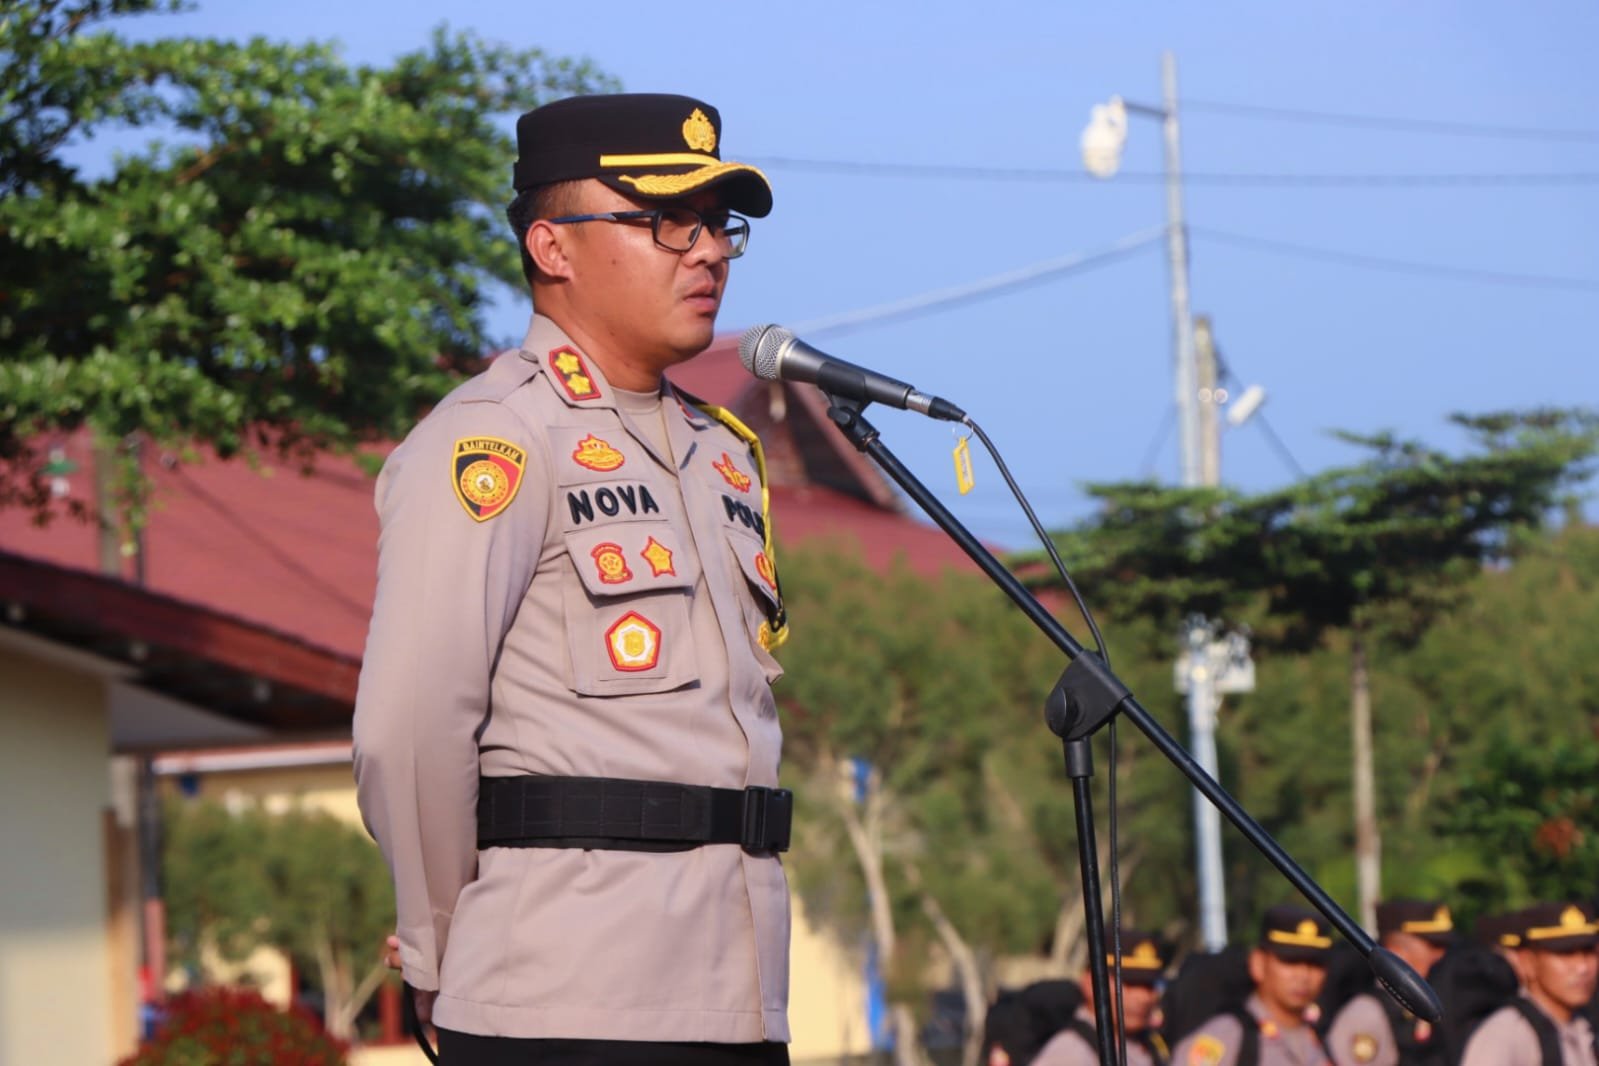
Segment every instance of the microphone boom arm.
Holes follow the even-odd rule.
[[[1437,1023],[1443,1010],[1435,992],[1415,970],[1389,950],[1378,945],[1199,763],[1164,729],[1098,657],[1085,649],[1041,604],[884,445],[879,432],[861,415],[865,402],[828,393],[830,417],[855,447],[866,454],[927,513],[1046,636],[1072,661],[1049,699],[1046,717],[1051,729],[1067,741],[1067,760],[1078,801],[1080,854],[1085,842],[1083,808],[1089,794],[1079,776],[1088,774],[1086,738],[1118,712],[1127,717],[1155,746],[1333,926],[1364,957],[1387,992],[1415,1016]],[[1096,1008],[1108,1004],[1108,984],[1102,984],[1106,953],[1093,934],[1103,915],[1098,904],[1097,856],[1085,853],[1083,867],[1091,966],[1095,969]],[[1101,1037],[1109,1037],[1108,1016],[1100,1022]],[[1089,886],[1090,860],[1093,866],[1093,886]]]

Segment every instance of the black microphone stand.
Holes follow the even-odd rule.
[[[1066,774],[1072,783],[1099,1054],[1102,1066],[1116,1064],[1104,923],[1089,779],[1093,772],[1089,737],[1118,713],[1127,717],[1360,953],[1390,996],[1416,1016],[1437,1023],[1443,1011],[1434,991],[1419,974],[1394,953],[1378,945],[1169,733],[1156,721],[1097,655],[1085,649],[1002,564],[992,555],[882,443],[879,432],[861,414],[867,403],[824,392],[830,404],[828,415],[856,448],[870,457],[941,527],[1071,661],[1044,704],[1049,729],[1063,739]]]

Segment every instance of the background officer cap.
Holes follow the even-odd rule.
[[[1547,902],[1533,905],[1521,912],[1521,947],[1532,950],[1567,951],[1594,948],[1599,942],[1599,926],[1581,905],[1570,902]]]
[[[721,119],[715,107],[691,97],[666,94],[615,94],[564,98],[523,114],[517,122],[518,158],[513,171],[513,186],[519,193],[543,184],[593,178],[628,196],[649,200],[673,199],[702,189],[721,186],[729,208],[757,218],[769,214],[773,195],[765,175],[756,167],[720,159]]]
[[[1170,960],[1169,946],[1150,932],[1134,928],[1123,927],[1119,935],[1122,949],[1122,970],[1124,983],[1136,985],[1153,985],[1161,979]],[[1113,974],[1115,963],[1113,945],[1107,944],[1107,963]]]
[[[1269,908],[1263,917],[1258,947],[1288,962],[1308,962],[1327,965],[1332,944],[1329,928],[1318,915],[1302,907],[1291,905],[1280,905]]]
[[[1448,906],[1436,902],[1413,900],[1382,901],[1375,906],[1379,938],[1395,933],[1406,933],[1416,936],[1433,945],[1445,947],[1453,943],[1455,927]]]

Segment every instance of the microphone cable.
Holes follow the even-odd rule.
[[[1114,987],[1111,1013],[1115,1019],[1119,1062],[1127,1066],[1127,1040],[1123,1009],[1124,991],[1121,938],[1121,890],[1118,855],[1117,774],[1117,742],[1116,715],[1111,715],[1108,724],[1109,769],[1108,780],[1108,798],[1109,872],[1111,907],[1111,954],[1114,961]],[[977,422],[967,414],[959,421],[977,436],[1020,506],[1075,603],[1093,638],[1096,653],[1108,670],[1112,666],[1108,647],[1094,618],[1050,537],[995,446]],[[1085,913],[1085,920],[1093,919]],[[1086,897],[1082,904],[1086,910]]]

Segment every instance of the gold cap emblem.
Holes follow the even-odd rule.
[[[682,131],[686,145],[693,151],[712,152],[716,147],[716,134],[714,126],[702,110],[696,107],[689,117],[683,122]]]

